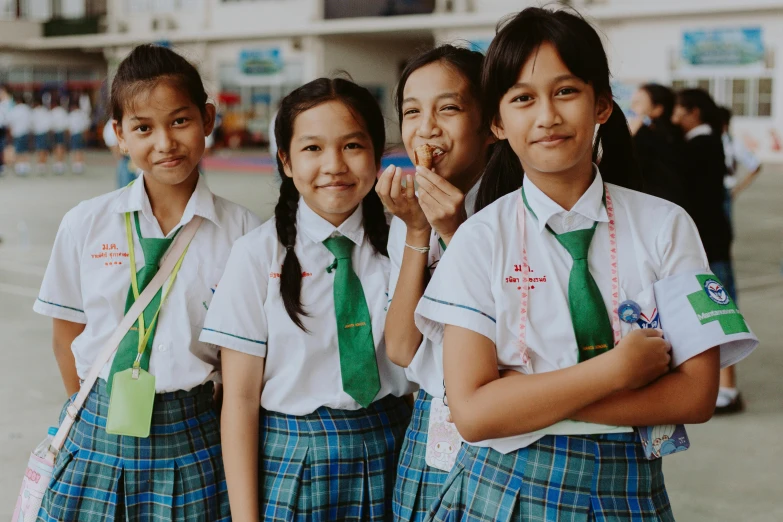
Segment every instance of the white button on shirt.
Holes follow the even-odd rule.
[[[442,343],[435,343],[423,336],[423,340],[405,372],[409,380],[417,384],[429,394],[442,399],[444,390],[443,381]],[[393,296],[399,279],[407,232],[407,228],[404,222],[395,216],[392,221],[389,235],[388,250],[391,266],[389,289],[390,303]],[[434,272],[444,251],[439,243],[439,236],[433,230],[430,239],[430,247],[427,264],[430,274]],[[468,217],[472,216],[480,183],[480,179],[465,196],[465,208]]]
[[[335,258],[321,242],[335,234],[344,235],[356,244],[352,254],[353,268],[361,281],[370,314],[381,388],[375,400],[391,395],[400,396],[413,392],[414,387],[407,381],[403,370],[388,359],[383,338],[386,315],[389,265],[388,259],[375,251],[364,232],[361,205],[340,227],[335,227],[315,213],[300,199],[297,215],[297,232],[295,249],[303,271],[301,298],[305,311],[310,315],[300,317],[309,334],[296,326],[286,312],[280,293],[280,271],[287,250],[279,242],[273,219],[236,242],[207,317],[201,337],[202,341],[266,359],[261,405],[266,410],[293,415],[306,415],[323,406],[335,409],[354,410],[362,407],[342,390],[342,386],[333,291],[334,272],[326,273]]]
[[[164,238],[153,213],[141,177],[129,187],[83,202],[66,214],[56,237],[51,257],[34,310],[43,315],[87,325],[72,345],[79,377],[85,378],[94,361],[123,317],[130,283],[130,271],[124,213],[138,211],[142,235],[146,238]],[[260,225],[260,220],[247,209],[212,194],[202,176],[187,205],[179,225],[185,225],[196,215],[205,218],[191,243],[176,280],[160,313],[150,363],[150,371],[156,378],[157,393],[189,389],[208,381],[218,366],[218,355],[214,348],[198,340],[205,316],[235,240]],[[134,232],[136,262],[139,269],[144,263],[143,251]],[[111,360],[102,370],[100,378],[107,379],[111,365]],[[173,236],[179,226],[168,234]]]
[[[473,217],[458,230],[416,310],[416,322],[420,330],[435,342],[441,342],[443,324],[451,324],[472,330],[490,339],[496,345],[499,367],[523,371],[518,341],[522,272],[522,260],[517,215],[520,192],[516,191],[503,197]],[[537,218],[526,209],[525,237],[531,280],[526,337],[534,373],[543,373],[572,366],[578,363],[578,351],[568,305],[568,281],[573,260],[546,228],[547,224],[557,233],[588,228],[599,221],[589,252],[588,263],[610,315],[612,310],[608,217],[603,201],[603,182],[598,172],[594,181],[569,213],[525,178],[524,183],[526,197]],[[607,185],[614,204],[618,251],[620,300],[637,299],[658,280],[689,270],[708,270],[708,264],[695,225],[683,209],[667,201],[613,185]],[[480,442],[474,445],[492,447],[504,453],[528,446],[546,433],[605,433],[629,430],[622,428],[567,421],[539,432]],[[624,323],[624,334],[631,328]]]

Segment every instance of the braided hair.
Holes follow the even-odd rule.
[[[290,167],[290,149],[296,116],[327,101],[339,101],[347,106],[365,126],[372,142],[375,161],[379,166],[385,145],[385,127],[382,112],[377,102],[369,91],[349,80],[341,78],[318,78],[294,90],[282,100],[275,122],[275,136],[278,147],[277,163],[279,172],[284,173],[286,164]],[[306,332],[301,316],[307,316],[301,301],[302,268],[294,249],[297,235],[296,219],[300,195],[292,178],[283,175],[279,198],[275,208],[276,231],[281,244],[286,250],[280,277],[280,291],[284,306],[290,318],[301,329]],[[380,199],[373,187],[364,198],[362,203],[363,225],[369,240],[376,252],[388,257],[387,248],[389,228]]]

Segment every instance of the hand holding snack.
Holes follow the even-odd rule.
[[[403,177],[402,169],[391,164],[381,175],[376,185],[376,191],[385,207],[394,215],[403,221],[409,230],[425,233],[429,238],[431,227],[423,211],[415,194],[413,176],[409,174]],[[401,186],[404,178],[406,186]]]
[[[421,165],[416,168],[417,175],[416,179],[418,186],[418,201],[428,221],[447,245],[459,226],[468,218],[464,205],[464,194],[450,183],[425,166]]]
[[[429,144],[425,144],[418,147],[414,150],[414,162],[416,166],[421,166],[431,170],[432,167],[433,154],[435,147]]]

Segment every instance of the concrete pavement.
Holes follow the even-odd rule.
[[[780,336],[783,312],[783,278],[780,273],[783,256],[783,168],[769,168],[736,204],[737,238],[734,251],[737,266],[741,309],[763,344],[739,369],[740,386],[748,404],[747,412],[731,418],[716,418],[704,425],[688,427],[692,448],[684,453],[665,458],[664,468],[676,519],[687,522],[764,522],[783,521],[783,444],[779,443],[783,426],[783,341]],[[83,176],[17,178],[6,175],[0,182],[0,342],[0,518],[10,517],[29,453],[45,435],[47,427],[56,423],[65,395],[51,350],[51,321],[31,311],[62,214],[80,201],[114,189],[114,175],[109,156],[102,154],[89,156],[93,164]],[[212,191],[241,203],[265,218],[271,216],[276,198],[276,185],[272,176],[245,171],[207,172]]]

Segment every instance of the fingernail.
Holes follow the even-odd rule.
[[[423,171],[421,166],[416,166],[415,170],[418,174],[419,173]]]
[[[394,168],[394,164],[390,165],[384,170],[384,174],[385,173],[391,172]]]

